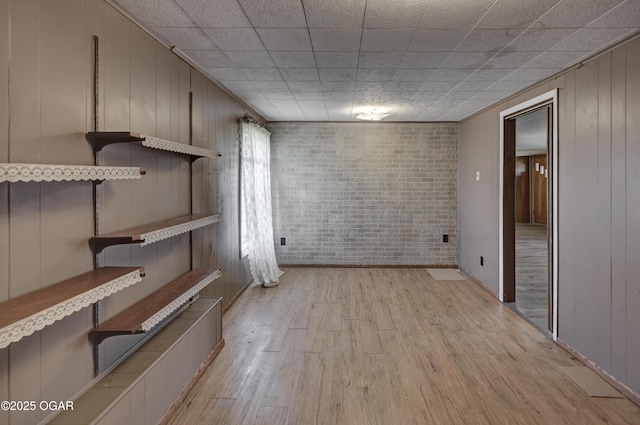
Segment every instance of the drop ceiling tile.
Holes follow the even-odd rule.
[[[517,69],[537,57],[541,52],[519,52],[503,50],[485,64],[483,68],[500,68]]]
[[[449,92],[446,91],[421,91],[417,93],[411,103],[432,104],[439,100]]]
[[[359,28],[355,28],[351,29],[310,29],[311,39],[314,51],[317,52],[323,52],[358,51],[360,47],[360,43],[362,35],[362,30]]]
[[[364,29],[362,33],[361,51],[405,51],[409,45],[413,37],[415,30],[411,29]]]
[[[271,52],[271,56],[276,64],[279,68],[312,68],[316,67],[315,58],[313,52],[303,51],[280,51],[276,52]]]
[[[442,65],[443,67],[452,68],[481,68],[495,53],[477,52],[452,52],[447,59]]]
[[[535,28],[530,28],[516,38],[507,48],[511,48],[517,51],[543,51],[548,49],[575,33],[577,29],[557,29]]]
[[[334,91],[330,92],[326,92],[324,93],[324,97],[325,101],[347,100],[351,100],[354,96],[354,92],[350,91],[351,92],[345,92]]]
[[[213,42],[200,28],[165,27],[156,27],[152,29],[159,35],[167,41],[169,45],[175,46],[182,50],[188,49],[193,50],[220,50]]]
[[[267,99],[271,101],[274,100],[295,100],[295,99],[292,93],[288,90],[263,90],[262,93],[265,97]]]
[[[314,92],[294,92],[294,96],[299,102],[302,101],[320,100],[324,100],[324,94],[320,91],[316,91]]]
[[[321,84],[323,92],[337,92],[353,92],[355,89],[355,82],[322,82]]]
[[[359,52],[315,52],[316,63],[319,68],[357,68]]]
[[[640,2],[633,0],[627,0],[598,19],[597,19],[587,26],[593,28],[638,28],[640,20]]]
[[[504,77],[503,81],[527,81],[531,83],[543,80],[548,77],[562,70],[558,68],[539,68],[533,69],[521,68]]]
[[[488,89],[489,90],[493,89],[501,91],[508,91],[514,93],[527,87],[531,85],[531,82],[523,81],[508,81],[500,80]]]
[[[499,29],[495,30],[491,29],[478,29],[471,31],[465,39],[461,43],[456,50],[462,52],[497,52],[502,49],[515,39],[518,35],[522,33],[522,29],[511,29]]]
[[[197,27],[190,16],[176,3],[172,0],[118,0],[119,4],[148,27]]]
[[[240,71],[238,68],[205,68],[205,71],[213,78],[217,80],[238,81],[245,81],[248,79]]]
[[[289,87],[294,93],[315,92],[322,92],[322,86],[320,82],[287,82]]]
[[[406,68],[397,69],[393,79],[395,81],[418,81],[423,82],[428,80],[433,74],[438,69],[430,69],[420,68],[412,69]]]
[[[238,0],[252,24],[255,28],[302,28],[306,27],[306,21],[301,0]]]
[[[318,70],[315,68],[281,68],[280,70],[286,82],[310,82],[319,81]]]
[[[356,81],[357,69],[353,68],[342,69],[338,68],[322,68],[318,70],[321,81]]]
[[[424,0],[409,0],[395,1],[391,2],[387,0],[368,0],[367,2],[364,23],[364,28],[416,28],[424,15],[427,5]]]
[[[287,120],[290,121],[305,121],[306,117],[300,108],[277,108],[278,111],[288,118]]]
[[[232,28],[251,27],[251,24],[237,1],[238,0],[175,0],[189,15],[198,26],[203,27],[228,27]]]
[[[257,101],[268,102],[268,100],[263,96],[265,95],[254,89],[250,90],[243,91],[239,90],[235,90],[233,93],[241,99],[247,101],[251,101],[253,106]]]
[[[540,54],[540,55],[526,64],[526,68],[564,68],[576,63],[589,54],[581,51],[573,52],[561,52],[549,51]]]
[[[319,109],[313,109],[309,108],[307,109],[303,109],[303,112],[305,116],[308,121],[327,121],[329,120],[327,111],[323,108],[324,109],[317,108]]]
[[[219,80],[219,82],[232,92],[236,90],[242,91],[245,90],[255,90],[256,88],[252,82],[248,81],[235,81]]]
[[[425,92],[447,92],[451,90],[456,86],[464,79],[460,76],[450,81],[430,81],[423,84],[420,91]]]
[[[424,82],[421,81],[417,82],[395,82],[391,81],[385,83],[384,86],[385,90],[391,92],[418,91],[423,86]]]
[[[478,93],[477,94],[475,98],[475,99],[488,100],[486,101],[494,102],[506,98],[512,94],[511,92],[499,91],[482,91]]]
[[[303,0],[303,3],[309,28],[354,28],[361,27],[363,21],[366,4],[366,0],[351,0],[347,1],[341,0]]]
[[[253,81],[282,81],[282,77],[279,71],[275,66],[270,68],[240,68],[240,71],[249,79]]]
[[[360,68],[397,68],[401,61],[404,54],[400,52],[360,52],[358,66]]]
[[[440,51],[453,51],[470,31],[466,29],[417,29],[407,51],[435,52]]]
[[[320,109],[320,108],[324,109],[325,107],[325,101],[323,100],[309,100],[305,101],[298,101],[298,105],[303,109]]]
[[[282,81],[252,81],[255,87],[260,90],[266,90],[270,91],[275,90],[288,90],[289,88],[286,82]]]
[[[472,75],[467,78],[467,81],[478,81],[495,82],[501,79],[515,70],[512,68],[500,68],[496,69],[490,68],[477,69]]]
[[[476,28],[482,29],[519,28],[526,29],[542,16],[551,7],[556,4],[560,0],[538,0],[534,1],[528,0],[497,0],[484,16]]]
[[[556,51],[597,51],[618,41],[632,34],[636,30],[627,28],[613,28],[609,29],[591,28],[586,28],[579,31],[564,41],[554,46],[549,50]]]
[[[624,0],[561,0],[556,6],[545,14],[536,24],[537,27],[548,28],[580,28],[590,23],[622,2]]]
[[[466,0],[449,0],[445,2],[435,1],[430,1],[425,14],[419,25],[419,28],[444,29],[471,29],[477,24],[479,20],[494,2],[496,0],[476,0],[472,1]]]
[[[257,51],[264,50],[263,44],[255,30],[252,28],[204,28],[205,33],[209,36],[220,49],[226,51]]]
[[[460,82],[466,79],[474,71],[471,69],[461,69],[445,68],[441,68],[430,78],[430,82],[436,81],[445,82]]]
[[[331,111],[336,111],[350,114],[353,107],[353,102],[350,100],[334,100],[330,101],[325,101],[326,107],[328,112]]]
[[[477,93],[476,91],[452,91],[443,96],[443,100],[447,101],[449,100],[462,101],[466,101],[474,97]]]
[[[183,53],[192,60],[203,68],[214,68],[233,67],[234,65],[228,57],[224,53],[220,51],[198,50],[183,50]]]
[[[466,80],[455,86],[452,90],[457,92],[458,91],[466,92],[471,91],[478,92],[490,86],[494,82],[490,81],[470,81]]]
[[[449,55],[449,52],[405,52],[398,68],[439,68]]]
[[[394,68],[387,69],[381,68],[359,68],[357,74],[357,81],[387,81],[392,79],[395,73],[396,69]]]
[[[267,68],[274,67],[274,64],[268,52],[264,51],[229,51],[225,53],[236,66],[240,68]]]
[[[276,28],[258,28],[256,30],[267,50],[274,51],[312,51],[308,30],[305,28],[288,28],[284,29]]]
[[[416,95],[416,91],[390,91],[382,94],[381,96],[389,102],[403,102],[401,103],[407,102],[413,99]]]
[[[385,90],[385,82],[377,82],[357,81],[355,84],[355,89],[354,89],[356,93],[379,93]]]
[[[300,107],[296,99],[270,99],[270,101],[274,106],[280,110],[283,108],[295,108],[299,109]]]

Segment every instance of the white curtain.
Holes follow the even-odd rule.
[[[241,246],[242,256],[248,255],[252,275],[255,281],[266,287],[276,286],[283,271],[279,269],[276,259],[273,235],[270,172],[270,132],[256,124],[240,121],[241,131]]]

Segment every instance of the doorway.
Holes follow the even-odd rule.
[[[501,201],[499,223],[500,301],[514,303],[515,308],[540,329],[549,331],[555,340],[557,336],[557,241],[558,194],[557,187],[557,89],[501,112],[500,119],[500,193]]]

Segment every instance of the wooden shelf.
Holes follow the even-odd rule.
[[[220,214],[214,215],[191,215],[183,216],[159,222],[94,237],[89,239],[89,244],[95,255],[99,253],[105,248],[113,245],[139,243],[143,246],[203,227],[210,225],[216,222],[220,219]]]
[[[138,179],[146,173],[144,168],[138,167],[87,166],[77,165],[31,164],[17,163],[0,163],[0,182],[20,182],[85,181],[119,180],[126,179]]]
[[[90,337],[98,343],[111,336],[136,334],[145,333],[151,330],[186,303],[214,280],[221,276],[221,271],[201,268],[190,271],[164,286],[150,295],[109,319],[90,332]]]
[[[49,286],[10,300],[0,303],[0,349],[27,336],[108,296],[140,281],[144,275],[144,267],[104,267]]]
[[[91,145],[95,152],[99,152],[102,148],[111,144],[120,143],[141,143],[143,146],[154,149],[163,150],[188,156],[190,157],[191,161],[204,157],[212,158],[221,156],[221,154],[210,150],[182,143],[178,143],[154,137],[133,132],[90,132],[86,134],[86,139]]]

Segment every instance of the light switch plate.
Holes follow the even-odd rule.
[[[480,181],[480,171],[476,171],[475,179],[476,181]]]

